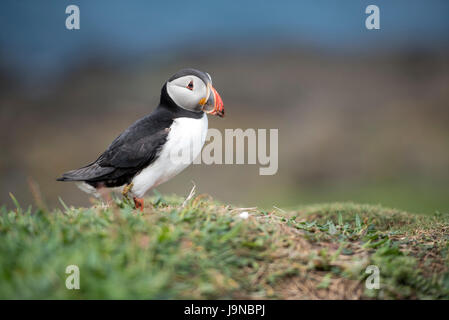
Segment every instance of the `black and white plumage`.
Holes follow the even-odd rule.
[[[161,91],[160,104],[152,113],[138,120],[117,137],[106,150],[97,160],[84,167],[64,173],[58,181],[74,181],[81,182],[80,188],[88,192],[95,192],[101,188],[121,188],[126,187],[133,196],[137,207],[143,210],[143,200],[141,199],[148,190],[168,180],[190,165],[198,155],[205,141],[208,127],[207,113],[224,117],[223,103],[219,94],[212,86],[212,81],[209,74],[193,69],[183,69],[171,77],[164,85]],[[181,160],[177,156],[184,153],[189,155]]]

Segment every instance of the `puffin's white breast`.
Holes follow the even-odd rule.
[[[146,168],[136,175],[132,181],[133,185],[131,192],[137,197],[142,197],[149,189],[167,181],[179,173],[193,162],[193,161],[200,153],[206,138],[208,126],[208,120],[205,113],[202,118],[198,119],[188,118],[178,118],[173,121],[166,142],[163,146],[156,160]]]

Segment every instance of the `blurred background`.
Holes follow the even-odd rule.
[[[37,183],[48,206],[60,206],[58,196],[70,205],[89,205],[88,197],[73,184],[54,181],[61,173],[84,165],[96,159],[115,137],[134,121],[152,111],[157,105],[162,84],[178,69],[192,67],[209,72],[224,101],[227,115],[224,119],[210,119],[209,126],[223,130],[227,128],[279,128],[279,170],[275,176],[259,176],[259,165],[193,165],[174,179],[158,188],[158,192],[188,195],[193,179],[200,192],[208,193],[219,200],[237,205],[281,208],[323,201],[353,201],[381,204],[415,212],[449,212],[449,1],[376,0],[364,1],[174,1],[154,3],[149,1],[30,1],[6,1],[0,3],[0,205],[13,206],[8,194],[12,192],[23,205],[34,203],[28,183],[30,178]],[[372,3],[380,7],[380,30],[367,30],[365,8]],[[67,30],[65,9],[71,3],[80,7],[80,30]]]

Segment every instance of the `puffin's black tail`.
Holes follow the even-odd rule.
[[[116,169],[113,167],[102,167],[96,163],[94,163],[79,169],[69,171],[63,174],[62,177],[57,179],[57,181],[90,181],[98,179],[105,175],[106,175],[114,171]]]

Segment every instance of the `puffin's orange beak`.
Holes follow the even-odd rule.
[[[217,115],[223,118],[225,113],[224,109],[223,102],[221,97],[214,87],[210,85],[211,93],[207,102],[204,106],[203,109],[206,113],[213,115]]]

